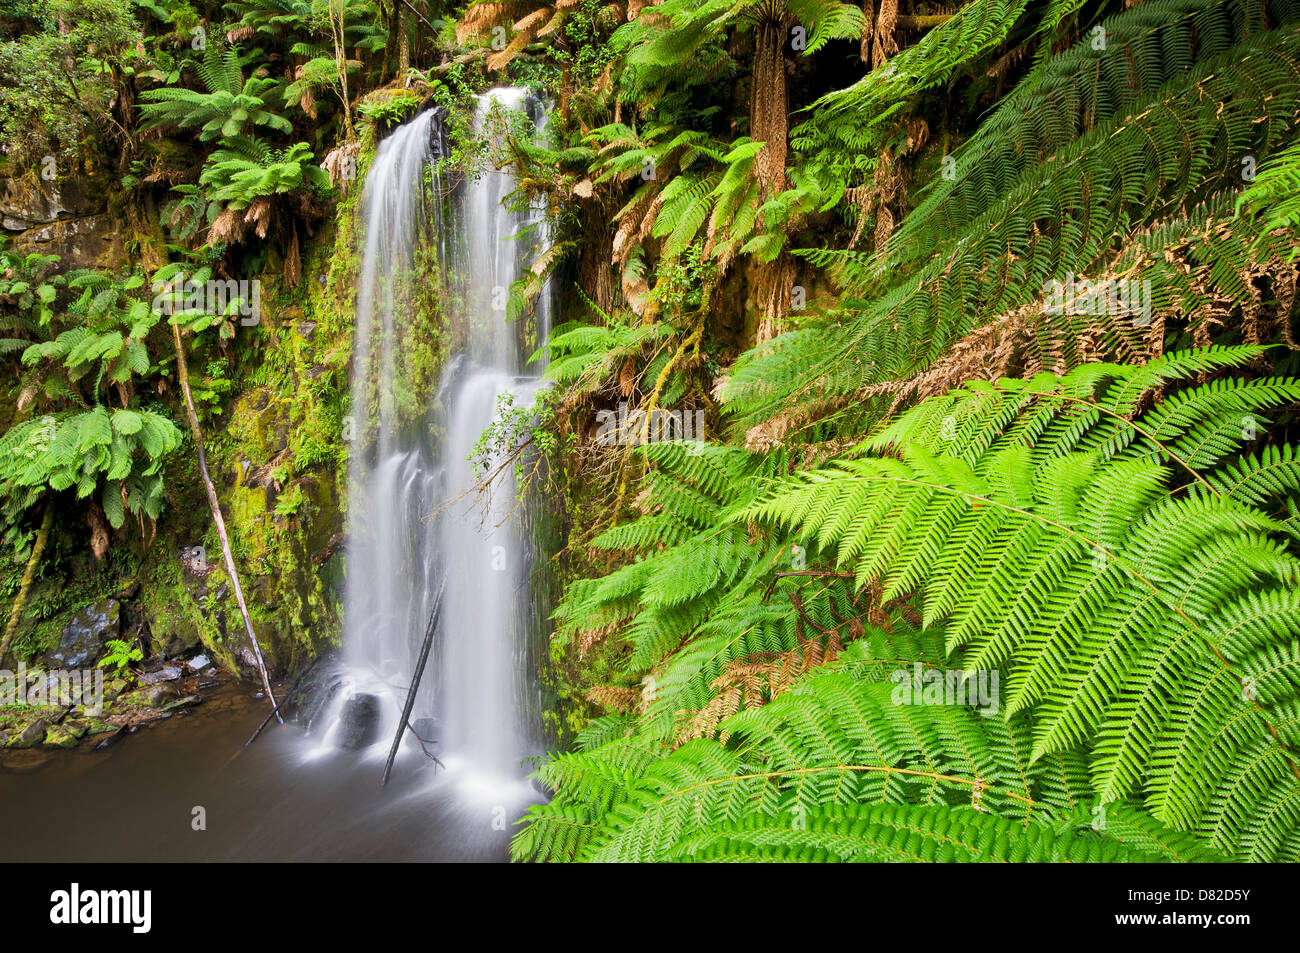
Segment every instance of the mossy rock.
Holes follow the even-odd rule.
[[[203,644],[203,634],[200,626],[179,608],[173,590],[150,585],[144,588],[142,596],[144,618],[149,630],[154,652],[165,658],[172,658],[199,647]]]
[[[169,553],[154,566],[142,589],[145,617],[150,626],[151,638],[156,638],[155,631],[170,647],[183,644],[196,649],[200,644],[225,671],[239,673],[240,666],[235,654],[237,646],[228,637],[230,618],[238,616],[225,573],[219,568],[200,579],[190,572],[177,557]],[[196,633],[199,641],[194,643]]]
[[[259,466],[279,454],[288,446],[290,419],[290,400],[276,394],[270,387],[260,386],[247,391],[237,399],[230,415],[229,435],[233,438],[250,467]],[[238,460],[240,471],[237,475],[241,482],[246,475],[244,460]]]
[[[248,487],[240,484],[227,494],[228,506],[228,518],[232,531],[255,560],[264,557],[276,529],[274,509],[277,495],[271,486],[256,486]]]
[[[83,723],[65,723],[49,727],[42,742],[47,746],[69,749],[77,746],[81,739],[87,732],[87,728]]]
[[[31,721],[20,731],[15,731],[12,735],[7,747],[15,749],[24,749],[34,747],[43,741],[50,726],[49,720],[44,716],[40,716]]]
[[[149,627],[152,646],[155,653],[165,658],[173,658],[198,648],[203,644],[202,633],[199,626],[176,611],[174,607],[166,604],[159,605],[155,604],[146,608],[146,621]]]
[[[123,705],[141,708],[161,709],[179,697],[179,690],[172,684],[163,682],[157,684],[145,686],[123,694],[118,700]]]

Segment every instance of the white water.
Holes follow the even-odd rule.
[[[428,112],[403,125],[381,144],[366,182],[364,251],[358,295],[353,383],[353,411],[357,436],[350,473],[344,642],[347,682],[319,732],[320,750],[329,749],[339,733],[338,712],[353,691],[375,694],[383,710],[379,735],[366,753],[367,760],[381,759],[390,743],[440,583],[444,588],[441,621],[411,719],[436,718],[436,751],[450,772],[478,792],[495,791],[527,772],[519,764],[537,745],[537,707],[532,668],[530,576],[537,559],[510,465],[486,487],[467,459],[495,415],[501,395],[512,394],[517,407],[530,404],[538,381],[522,373],[525,353],[519,326],[505,322],[504,293],[536,257],[543,234],[514,236],[542,218],[538,210],[508,211],[503,201],[517,185],[509,171],[488,170],[464,183],[457,199],[450,242],[442,221],[420,197],[438,121]],[[463,301],[464,348],[446,366],[426,426],[400,428],[392,385],[401,365],[412,316],[394,290],[421,240],[435,242],[458,285],[450,299]],[[480,131],[493,102],[512,110],[530,110],[523,90],[506,89],[480,96],[476,119]],[[544,338],[550,318],[549,293],[544,293],[536,308],[538,340]],[[406,745],[396,768],[424,756]],[[545,118],[534,103],[532,120],[539,125]]]

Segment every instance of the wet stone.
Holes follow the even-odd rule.
[[[106,641],[120,637],[120,605],[116,600],[106,599],[81,609],[61,632],[60,646],[48,654],[48,659],[60,667],[72,669],[91,666],[104,655]]]
[[[345,749],[356,750],[367,746],[377,740],[378,734],[379,708],[378,698],[374,695],[361,693],[353,696],[344,703],[339,725],[338,744]]]

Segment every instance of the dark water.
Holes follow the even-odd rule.
[[[227,686],[190,712],[136,732],[104,750],[0,752],[0,814],[4,819],[0,861],[504,861],[510,835],[528,799],[518,784],[502,788],[457,776],[457,769],[439,770],[416,749],[403,749],[386,789],[379,784],[389,739],[363,752],[320,749],[295,726],[272,724],[249,749],[242,746],[268,712],[265,702],[253,700],[248,686]],[[195,806],[206,808],[206,830],[191,829]]]

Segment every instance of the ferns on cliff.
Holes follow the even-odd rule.
[[[920,376],[934,369],[934,393],[970,376],[970,363],[945,374],[941,361],[961,356],[964,341],[999,354],[991,375],[1027,369],[1063,369],[1085,360],[1160,353],[1147,339],[1172,320],[1185,322],[1199,343],[1207,343],[1226,306],[1244,310],[1246,331],[1259,341],[1258,297],[1246,276],[1262,272],[1281,275],[1294,238],[1233,216],[1234,197],[1242,182],[1242,158],[1266,155],[1293,137],[1300,35],[1292,25],[1261,32],[1254,19],[1203,17],[1207,3],[1188,4],[1166,22],[1139,7],[1106,26],[1134,43],[1096,51],[1085,41],[1027,78],[955,155],[957,180],[938,177],[931,193],[876,256],[830,249],[803,252],[809,262],[831,268],[849,297],[838,313],[744,355],[731,373],[724,395],[738,425],[751,428],[750,445],[767,446],[821,419],[840,417],[838,430],[852,432],[883,411]],[[1104,281],[1137,275],[1149,284],[1148,310],[1141,317],[1111,312],[1058,316],[1044,314],[1046,287],[1069,273]],[[1190,69],[1133,53],[1149,44],[1186,50],[1194,35],[1198,44]],[[1285,325],[1270,336],[1290,337]]]
[[[268,99],[280,86],[279,80],[254,76],[244,80],[237,49],[231,48],[224,53],[214,44],[207,47],[203,60],[196,65],[196,70],[207,91],[202,92],[181,87],[170,87],[144,92],[140,109],[146,128],[175,123],[183,128],[199,126],[199,139],[204,142],[220,138],[251,134],[258,126],[285,133],[292,131],[291,123],[268,107]]]

